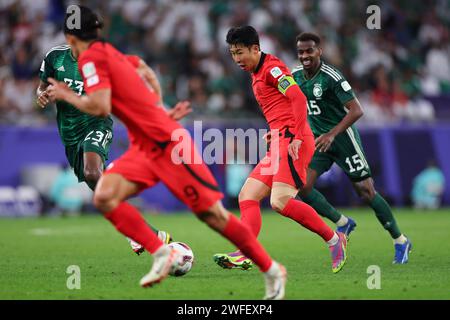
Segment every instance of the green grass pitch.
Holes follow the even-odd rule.
[[[200,222],[191,214],[181,213],[166,215],[147,215],[145,219],[162,229],[172,232],[175,239],[189,244],[194,251],[196,262],[191,272],[187,276],[176,278],[170,277],[153,288],[143,289],[138,286],[139,279],[149,270],[152,260],[148,254],[137,256],[132,252],[126,240],[101,216],[87,216],[66,218],[14,219],[0,219],[0,299],[221,299],[261,299],[264,293],[264,280],[256,268],[250,271],[232,270],[223,270],[213,263],[212,257],[214,253],[233,250],[231,245]],[[392,265],[393,247],[391,239],[378,223],[373,213],[367,210],[342,210],[356,219],[358,225],[350,240],[347,263],[340,273],[332,274],[328,248],[318,236],[302,228],[294,222],[270,212],[265,212],[263,216],[263,227],[260,239],[273,257],[283,263],[289,272],[285,299],[450,299],[450,209],[433,212],[418,212],[410,210],[395,210],[400,227],[413,240],[413,248],[408,265]],[[66,285],[68,277],[67,268],[71,265],[79,265],[81,273],[81,289],[69,290]],[[367,289],[367,282],[369,275],[367,270],[370,265],[378,265],[381,271],[381,289]]]

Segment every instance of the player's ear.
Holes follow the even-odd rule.
[[[322,48],[323,47],[318,47],[319,55],[320,56],[322,56],[323,51]]]

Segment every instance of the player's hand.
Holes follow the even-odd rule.
[[[172,109],[168,110],[168,113],[171,118],[177,121],[183,118],[187,115],[192,112],[192,109],[190,105],[190,102],[186,101],[181,101],[176,104]]]
[[[335,137],[333,133],[328,132],[319,136],[315,141],[316,148],[321,152],[325,152],[328,151],[331,146],[333,142]]]
[[[47,89],[48,95],[50,99],[57,100],[65,100],[65,97],[73,92],[67,85],[67,84],[63,82],[59,82],[56,80],[52,78],[48,78],[48,82],[51,84]]]
[[[289,144],[288,149],[288,153],[292,158],[294,161],[298,159],[299,159],[298,152],[302,143],[302,141],[297,139],[295,139]]]
[[[50,98],[48,94],[47,90],[43,91],[42,91],[37,98],[37,103],[41,108],[45,108],[50,102]]]
[[[268,145],[271,141],[271,133],[269,130],[263,137],[263,138]]]

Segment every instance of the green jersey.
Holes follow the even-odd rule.
[[[347,110],[344,105],[349,101],[355,98],[354,92],[349,84],[338,70],[322,61],[320,67],[314,76],[310,79],[306,79],[302,65],[293,69],[292,73],[295,80],[305,95],[308,103],[308,121],[315,137],[328,132],[332,129],[345,117]]]
[[[73,106],[63,101],[56,102],[57,112],[57,123],[59,132],[62,140],[65,146],[71,146],[77,144],[82,138],[84,141],[87,131],[92,128],[112,130],[112,121],[111,117],[103,118],[96,117],[83,113]],[[63,45],[52,48],[46,55],[41,65],[39,74],[40,78],[44,83],[48,83],[47,78],[52,77],[59,81],[63,81],[75,92],[79,95],[85,94],[84,89],[84,85],[82,77],[79,72],[77,60],[73,56],[69,45]]]

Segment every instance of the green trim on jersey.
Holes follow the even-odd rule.
[[[103,118],[96,117],[83,113],[73,106],[63,101],[56,102],[57,112],[57,123],[59,132],[63,143],[66,147],[71,146],[78,145],[81,140],[82,142],[90,130],[94,128],[98,130],[107,130],[112,131],[113,122],[111,117]],[[44,83],[48,83],[47,79],[50,77],[57,79],[56,80],[65,82],[73,91],[79,95],[85,95],[83,79],[78,68],[78,62],[73,56],[69,45],[62,45],[53,48],[47,53],[41,65],[39,76]]]
[[[315,137],[328,132],[332,129],[344,118],[347,113],[345,106],[347,102],[355,98],[354,92],[349,84],[338,70],[328,64],[321,62],[319,69],[311,79],[306,79],[302,66],[297,67],[292,70],[293,77],[307,98],[308,104],[308,120]]]

